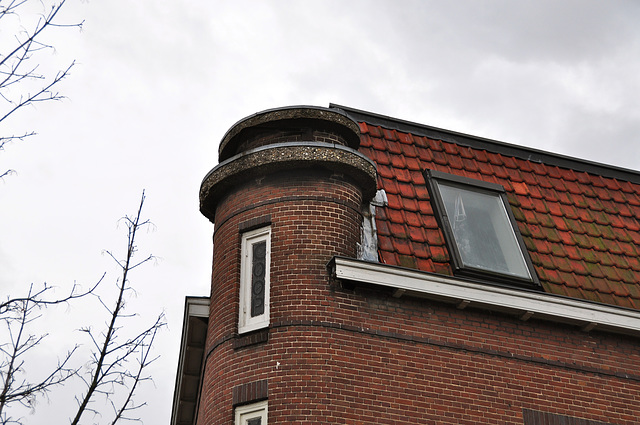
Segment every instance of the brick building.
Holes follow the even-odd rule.
[[[265,111],[240,120],[225,134],[219,149],[219,164],[203,179],[200,195],[200,211],[215,224],[211,298],[187,298],[171,424],[432,424],[640,424],[640,173],[390,118],[337,105],[328,108],[294,107]]]

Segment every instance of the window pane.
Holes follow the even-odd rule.
[[[257,417],[255,418],[254,418],[247,420],[247,425],[260,425],[262,424],[261,417]]]
[[[502,199],[499,194],[478,190],[470,190],[445,183],[437,182],[444,203],[447,217],[461,258],[464,266],[482,269],[529,279],[531,278]]]
[[[252,245],[252,260],[251,295],[251,317],[255,317],[264,313],[265,302],[265,285],[266,263],[266,240]]]

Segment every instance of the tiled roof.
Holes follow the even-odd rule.
[[[442,232],[434,215],[423,173],[426,168],[499,184],[504,187],[541,284],[546,292],[626,307],[640,310],[640,175],[635,176],[636,183],[628,181],[635,172],[609,167],[604,174],[599,171],[598,164],[577,161],[557,155],[552,162],[545,160],[553,154],[541,154],[534,162],[514,152],[519,148],[497,142],[494,150],[491,143],[461,144],[453,137],[436,137],[424,135],[435,131],[401,131],[390,126],[370,122],[355,114],[361,129],[361,151],[378,165],[378,189],[385,189],[389,205],[377,209],[376,223],[378,232],[380,262],[448,275],[452,274],[449,254]],[[616,178],[617,173],[626,179]]]

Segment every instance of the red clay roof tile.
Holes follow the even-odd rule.
[[[548,174],[547,168],[541,163],[533,162],[529,163],[532,169],[533,173],[534,173],[540,176],[547,176]]]
[[[386,212],[386,208],[382,207],[377,207],[376,210],[376,222],[378,225],[383,222],[388,224],[388,218]]]
[[[445,141],[419,134],[387,128],[360,121],[361,151],[376,163],[378,171],[378,188],[386,190],[388,205],[376,208],[379,256],[382,263],[415,268],[428,272],[452,275],[449,253],[429,199],[431,198],[422,174],[423,170],[430,169],[504,185],[515,218],[541,284],[546,292],[640,309],[640,228],[640,185],[579,170],[514,157],[493,148],[456,145],[452,140]]]
[[[410,143],[402,143],[401,139],[400,149],[402,149],[402,156],[403,154],[405,158],[417,158],[418,156],[418,151],[415,145],[414,145]]]
[[[381,252],[391,252],[395,251],[392,242],[392,238],[385,236],[379,233],[378,236],[378,247]]]
[[[386,193],[395,195],[400,194],[400,190],[398,186],[398,182],[395,179],[389,178],[380,177],[379,179],[380,183],[385,190]]]
[[[428,148],[433,151],[437,151],[439,152],[444,150],[443,144],[442,141],[428,138],[426,138]]]
[[[475,158],[473,151],[471,148],[463,146],[460,146],[459,149],[459,153],[461,157],[467,159],[471,160]]]
[[[371,156],[375,161],[377,164],[382,165],[387,165],[391,164],[391,160],[388,153],[386,151],[376,150],[371,150]]]
[[[416,150],[418,159],[424,163],[430,163],[434,161],[433,155],[431,150],[427,148],[419,146]]]
[[[416,199],[416,192],[414,189],[415,185],[409,183],[399,182],[397,184],[398,192],[403,198],[412,200]]]
[[[416,265],[417,267],[416,268],[420,270],[434,270],[434,266],[432,261],[428,258],[421,257],[417,257]]]
[[[440,247],[444,247],[445,244],[442,232],[438,228],[437,230],[427,231],[426,234],[429,245],[434,247],[436,246]]]
[[[408,169],[412,171],[422,171],[421,169],[419,160],[417,158],[407,157],[406,160]]]
[[[508,168],[513,169],[517,169],[518,167],[516,160],[513,157],[501,155],[501,158],[504,165]]]
[[[567,257],[571,260],[578,260],[582,258],[579,254],[576,247],[573,245],[565,245],[561,243],[555,243],[553,244],[549,244],[551,254],[556,257]]]
[[[427,240],[426,239],[423,229],[421,227],[413,226],[409,226],[408,231],[409,229],[409,238],[410,238],[412,242],[416,242],[423,243]]]
[[[421,214],[423,214],[423,217],[433,218],[435,220],[434,216],[433,215],[433,210],[430,202],[426,201],[420,201],[419,204],[418,203]]]
[[[443,143],[443,148],[445,152],[448,156],[454,156],[458,157],[460,156],[459,151],[457,145],[456,145],[452,143]]]
[[[376,227],[377,231],[379,237],[384,236],[390,236],[391,234],[388,225],[387,220],[382,220],[378,219],[376,223]],[[380,214],[376,213],[379,219]]]
[[[484,175],[489,176],[493,175],[493,170],[492,166],[489,163],[485,162],[479,162],[478,165],[479,172],[483,174]]]
[[[446,155],[444,152],[440,151],[433,150],[432,153],[433,158],[433,162],[440,165],[446,165],[448,164]]]
[[[410,177],[410,181],[416,185],[424,185],[425,181],[423,175],[421,171],[413,171],[409,170]]]
[[[411,173],[406,169],[395,169],[395,176],[398,181],[406,182],[410,182],[411,180]]]
[[[560,202],[560,199],[555,191],[551,189],[540,186],[535,183],[529,183],[535,190],[539,196],[539,197],[544,199],[550,203],[555,203]],[[530,188],[531,193],[535,192]]]
[[[522,183],[514,183],[513,186],[514,190],[517,195],[525,196],[529,196],[529,191],[527,186],[524,182]]]
[[[429,231],[435,229],[439,229],[439,227],[436,219],[432,214],[430,215],[425,215],[422,210],[421,213],[422,213],[420,217],[421,218],[422,226]]]
[[[388,205],[391,210],[401,210],[402,208],[401,199],[398,195],[391,192],[387,192],[387,199]]]
[[[449,256],[447,251],[444,246],[432,245],[430,245],[429,248],[433,261],[437,262],[444,263],[449,261]]]
[[[471,159],[462,157],[462,165],[463,169],[464,169],[471,172],[478,172],[481,170],[480,169],[475,161]]]
[[[385,141],[384,140],[378,137],[373,137],[370,139],[372,148],[376,150],[385,151],[387,150]]]
[[[418,211],[420,210],[420,206],[418,205],[418,201],[414,198],[404,198],[403,196],[402,201],[402,205],[405,211]]]
[[[414,186],[414,190],[416,195],[416,199],[421,200],[425,200],[429,199],[428,189],[427,191],[426,185],[422,184],[424,185],[418,185]]]
[[[410,226],[421,228],[421,222],[418,214],[414,212],[408,211],[404,211],[405,223],[406,223]]]
[[[410,255],[412,254],[412,250],[410,244],[410,243],[407,239],[403,239],[397,237],[392,239],[392,243],[394,246],[396,252],[402,255]]]
[[[487,159],[490,164],[494,166],[499,166],[500,169],[503,164],[501,157],[501,155],[496,153],[488,152],[485,151],[486,155],[487,155]],[[494,170],[496,169],[498,168],[494,168]]]
[[[391,130],[384,128],[382,128],[382,133],[385,139],[389,141],[396,140],[397,140],[395,130]]]
[[[380,176],[391,179],[395,177],[394,171],[390,166],[379,164],[377,164],[377,170]]]
[[[389,250],[384,250],[380,249],[379,252],[380,259],[383,264],[396,265],[398,264],[396,257],[394,252]]]
[[[399,236],[398,232],[399,232],[398,228],[393,224],[399,224],[404,225],[404,217],[403,213],[401,209],[389,209],[387,213],[388,220],[390,224],[390,229],[393,236]]]
[[[391,163],[394,168],[399,169],[406,169],[407,165],[405,157],[402,155],[393,155],[391,159]]]
[[[414,140],[411,134],[409,133],[400,132],[396,132],[396,135],[399,141],[409,146],[413,146],[414,142]],[[405,155],[407,154],[405,150]]]

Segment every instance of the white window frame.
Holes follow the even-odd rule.
[[[235,409],[235,425],[247,425],[249,420],[259,418],[261,419],[261,425],[267,425],[268,417],[268,403],[265,399],[265,401],[237,407]]]
[[[269,308],[270,290],[270,266],[271,244],[271,227],[265,227],[246,232],[242,235],[241,248],[241,263],[240,284],[238,333],[244,333],[269,326],[270,320]],[[264,312],[257,316],[251,317],[251,283],[253,260],[253,245],[264,241],[266,245],[265,278],[264,308]]]

